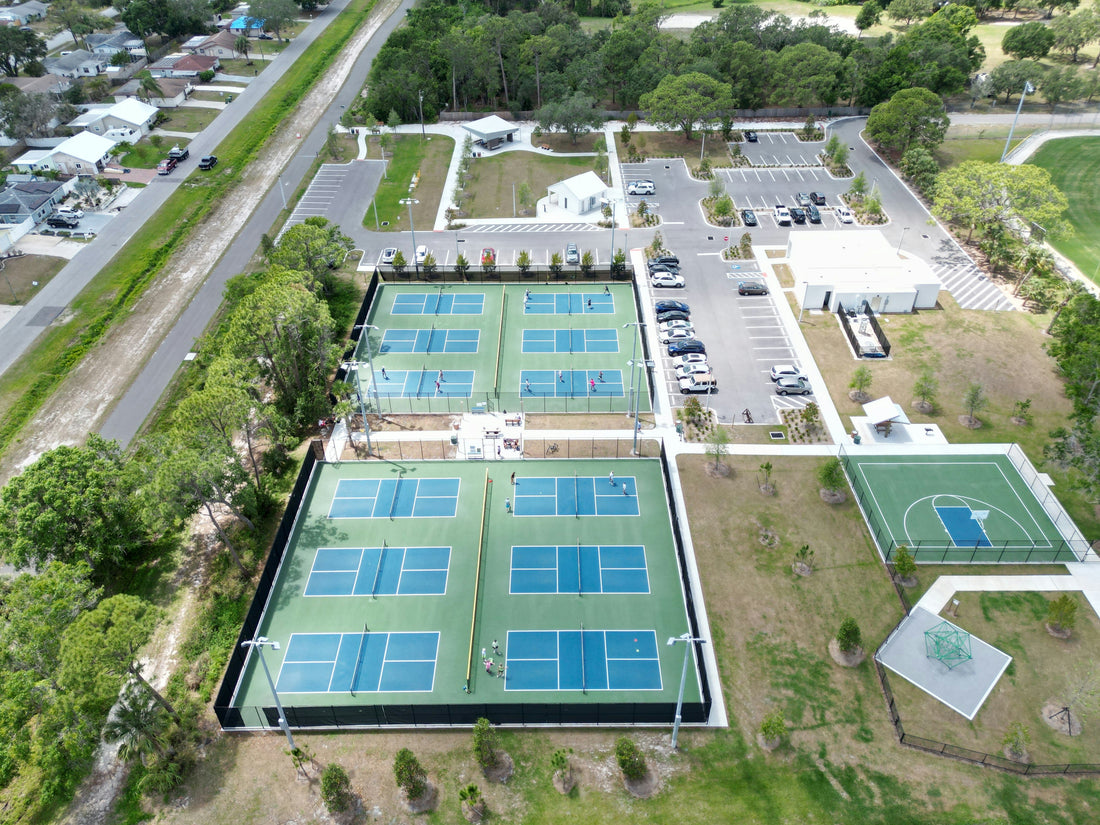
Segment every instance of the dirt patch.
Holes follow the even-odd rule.
[[[1041,713],[1044,724],[1061,734],[1075,737],[1082,734],[1082,724],[1079,716],[1066,709],[1061,703],[1051,701],[1044,704]]]
[[[712,478],[727,478],[732,474],[732,469],[729,465],[722,463],[716,463],[712,461],[707,463],[705,470],[706,474]]]
[[[147,361],[275,181],[278,174],[299,148],[298,134],[311,130],[345,81],[360,52],[396,6],[396,0],[384,0],[339,55],[330,68],[251,163],[236,188],[213,207],[207,217],[170,261],[124,322],[116,326],[64,381],[24,428],[19,450],[10,450],[0,463],[0,479],[6,480],[36,460],[40,454],[60,445],[82,443],[89,431],[97,429]]]
[[[492,765],[483,769],[484,776],[489,781],[502,784],[507,782],[512,776],[515,770],[515,764],[513,758],[506,752],[502,751],[497,754],[496,762]]]
[[[862,663],[866,656],[865,652],[861,647],[857,647],[855,650],[848,652],[840,650],[838,643],[835,638],[830,640],[828,647],[831,658],[838,664],[845,667],[853,668],[858,666]]]
[[[646,773],[643,777],[636,779],[623,778],[623,785],[631,796],[641,799],[645,799],[654,795],[657,791],[660,785],[660,780],[659,776],[655,771],[647,769]]]

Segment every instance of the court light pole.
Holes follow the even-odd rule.
[[[667,642],[668,647],[680,642],[684,642],[684,656],[682,673],[674,720],[671,743],[673,749],[677,749],[678,733],[682,718],[682,705],[685,688],[688,663],[692,643],[705,644],[707,640],[691,636],[689,631],[678,637],[670,637]]]
[[[623,325],[623,328],[634,326],[635,330],[631,361],[633,362],[636,358],[636,354],[638,341],[639,327],[644,326],[644,322],[629,322]],[[626,414],[628,418],[631,414],[630,410],[634,403],[634,394],[635,390],[634,383],[635,374],[632,368],[631,375],[630,393],[628,397],[628,408]]]
[[[412,206],[420,203],[417,199],[409,198],[404,198],[399,201],[400,204],[407,205],[409,217],[413,248],[414,266],[417,278],[419,278],[419,262],[416,255],[416,249],[415,230],[413,225]]]
[[[911,227],[905,226],[902,230],[900,239],[896,250],[896,254],[900,255],[900,249],[904,239],[905,234],[909,229]]]
[[[372,455],[373,451],[370,435],[370,425],[367,417],[366,406],[363,393],[360,374],[363,363],[355,360],[344,364],[346,369],[354,371],[356,375],[357,398],[359,402],[364,431],[367,443],[368,455]],[[373,369],[371,369],[372,377],[373,379]]]
[[[612,275],[614,274],[614,265],[615,247],[614,242],[615,226],[616,222],[615,217],[615,207],[616,201],[613,199],[600,199],[604,205],[609,205],[611,209],[611,256],[609,260],[609,265]]]
[[[279,642],[270,640],[266,637],[259,637],[255,639],[243,641],[240,646],[256,649],[277,709],[279,726],[286,735],[291,751],[296,751],[296,747],[271,675],[263,655],[263,647],[268,646],[275,650],[280,650]]]
[[[1036,90],[1030,81],[1026,81],[1022,91],[1018,107],[1000,159],[1000,163],[1004,163],[1006,157],[1009,152],[1009,149],[1015,128],[1019,117],[1027,94],[1034,93]]]
[[[364,331],[367,337],[366,347],[369,368],[371,373],[371,385],[375,399],[376,407],[380,416],[382,414],[382,410],[376,382],[374,378],[372,355],[369,339],[369,330],[379,331],[379,326],[368,324],[363,324],[356,327]],[[354,364],[359,362],[350,362]]]

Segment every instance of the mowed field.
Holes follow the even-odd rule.
[[[1095,281],[1100,266],[1100,189],[1096,186],[1100,176],[1100,137],[1092,138],[1069,138],[1049,141],[1028,161],[1049,171],[1055,184],[1068,196],[1069,206],[1067,217],[1075,231],[1072,236],[1061,239],[1051,239],[1052,245],[1075,264],[1083,274]]]

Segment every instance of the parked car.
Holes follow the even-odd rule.
[[[792,377],[781,377],[776,381],[775,392],[782,397],[790,394],[803,395],[807,395],[812,394],[813,390],[809,382],[802,378]]]
[[[743,224],[747,227],[754,227],[758,226],[758,220],[755,214],[752,210],[742,210],[741,215]]]
[[[424,263],[428,254],[428,250],[426,245],[422,244],[417,246],[415,253],[415,263],[419,265]]]
[[[198,168],[201,170],[209,170],[214,168],[218,162],[217,156],[213,155],[209,155],[201,158],[198,164]]]
[[[854,217],[852,212],[845,206],[841,205],[836,207],[835,212],[837,218],[840,222],[848,224],[854,223]]]
[[[571,265],[578,265],[580,262],[580,255],[576,243],[570,243],[566,245],[565,258],[565,263]]]
[[[686,321],[690,320],[690,313],[680,310],[667,310],[657,314],[657,320],[659,324],[666,323],[670,321]]]
[[[671,359],[673,366],[677,368],[689,364],[707,364],[707,358],[706,353],[688,353],[683,355],[678,356]]]
[[[272,35],[266,33],[262,33],[258,35],[258,39],[263,40],[272,40],[274,39]]]
[[[167,157],[159,162],[157,169],[157,175],[169,175],[177,166],[177,160],[171,157]]]
[[[380,262],[383,264],[393,264],[395,258],[398,250],[393,247],[387,247],[382,250]]]
[[[742,281],[738,283],[738,295],[768,295],[769,291],[767,287],[763,282],[757,281]]]
[[[495,249],[490,247],[482,248],[481,255],[481,266],[496,266],[497,256]]]
[[[806,209],[806,216],[810,223],[815,224],[820,224],[822,219],[820,212],[817,207],[811,204]]]
[[[781,226],[790,225],[791,221],[791,213],[783,204],[777,204],[774,210],[774,214],[777,224]]]
[[[656,272],[651,277],[651,285],[656,288],[681,288],[685,286],[685,280],[682,275],[663,272]]]
[[[80,209],[75,209],[68,207],[59,207],[55,209],[54,215],[65,217],[77,220],[81,219],[85,216],[85,212]]]
[[[694,375],[701,376],[713,374],[710,367],[705,361],[701,363],[689,363],[676,367],[676,378],[679,379]]]
[[[809,206],[812,202],[809,193],[799,192],[801,193],[797,193],[796,200],[797,204],[802,207]]]
[[[185,147],[181,148],[175,144],[169,152],[169,156],[175,159],[178,163],[188,158],[189,156],[189,149]]]
[[[673,342],[693,339],[695,331],[687,329],[670,329],[668,330],[660,330],[658,333],[658,341],[663,344],[668,344]]]
[[[669,299],[656,302],[654,307],[655,311],[658,315],[671,310],[676,310],[689,313],[690,309],[689,305],[683,302]]]
[[[46,220],[47,226],[54,228],[73,229],[79,225],[79,219],[56,215],[51,215]]]
[[[758,142],[758,134],[754,131],[744,131],[744,137],[747,142]]]
[[[660,332],[669,332],[675,330],[686,330],[690,332],[694,332],[694,326],[692,322],[684,320],[678,319],[659,324],[658,328]]]
[[[651,180],[636,180],[628,183],[627,188],[627,193],[635,195],[650,195],[655,194],[655,183]]]
[[[678,267],[680,264],[680,260],[676,255],[667,254],[665,255],[659,255],[650,260],[655,263],[670,264]]]
[[[800,370],[796,365],[782,364],[772,366],[770,375],[773,382],[785,377],[792,378],[805,378]]]
[[[805,224],[806,220],[806,213],[804,209],[800,207],[792,207],[790,210],[790,215],[791,219],[794,224]]]
[[[687,340],[670,343],[667,349],[667,354],[671,357],[676,357],[688,354],[706,354],[706,349],[704,343],[697,339],[689,339]]]
[[[667,272],[673,274],[679,274],[680,270],[678,266],[667,264],[652,263],[647,265],[648,271],[652,274],[659,272]]]
[[[716,378],[712,375],[699,375],[697,376],[688,376],[679,380],[680,391],[682,394],[697,393],[710,393],[717,392],[718,383]]]
[[[825,194],[818,192],[811,192],[809,195],[811,203],[816,206],[824,206],[826,202]]]

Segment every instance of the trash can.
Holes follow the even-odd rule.
[[[861,435],[857,434],[853,434],[853,440],[854,444],[859,445],[861,442]]]
[[[450,437],[450,442],[453,446],[458,444],[458,438],[457,434],[452,434]]]

